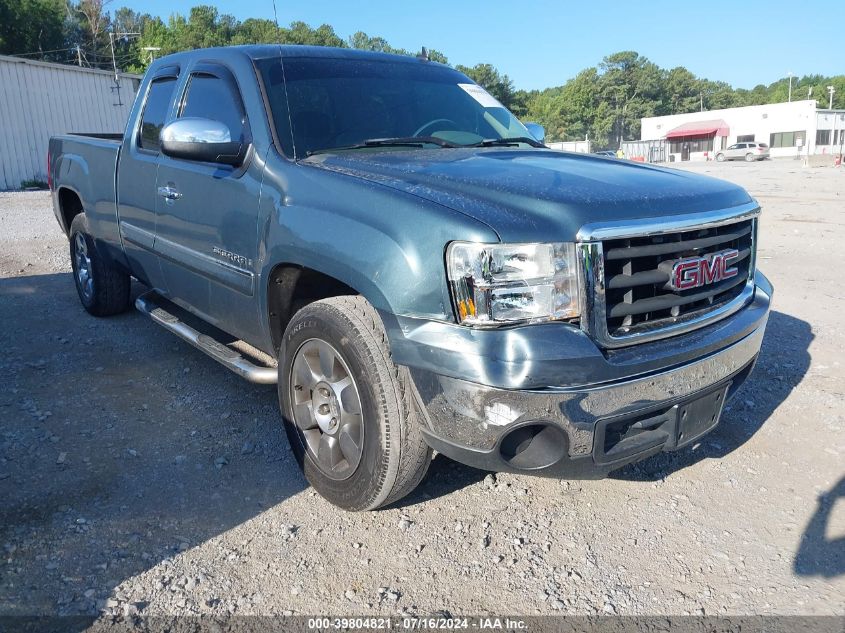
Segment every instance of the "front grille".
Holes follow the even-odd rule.
[[[611,337],[623,337],[645,330],[651,331],[705,314],[730,302],[742,293],[749,279],[753,263],[755,219],[747,219],[736,223],[648,236],[605,240],[602,244],[604,272],[605,303],[607,334]],[[738,274],[731,278],[688,290],[676,290],[669,285],[672,268],[677,260],[690,257],[702,257],[727,249],[736,249],[740,256],[730,264],[738,269]]]

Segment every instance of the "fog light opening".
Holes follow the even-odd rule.
[[[524,425],[512,430],[504,436],[500,443],[499,449],[502,459],[510,466],[517,469],[534,470],[548,467],[560,461],[566,454],[568,450],[568,442],[566,434],[559,427],[543,422],[537,422]]]

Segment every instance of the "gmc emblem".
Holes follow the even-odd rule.
[[[738,269],[729,265],[738,258],[739,252],[735,249],[729,249],[702,257],[682,259],[674,263],[671,274],[670,281],[671,287],[676,290],[686,290],[699,287],[735,277],[738,273]]]

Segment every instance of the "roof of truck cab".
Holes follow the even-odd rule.
[[[167,60],[175,61],[179,60],[218,56],[224,59],[228,56],[234,54],[240,54],[253,59],[264,59],[278,57],[281,53],[282,57],[353,59],[375,61],[388,61],[396,63],[427,63],[441,65],[437,62],[425,61],[413,56],[344,48],[317,46],[278,44],[258,44],[208,48],[180,52],[161,57],[156,61],[160,63]]]

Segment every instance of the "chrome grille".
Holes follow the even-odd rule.
[[[753,241],[754,220],[749,219],[735,224],[661,235],[605,241],[603,245],[607,329],[610,336],[623,336],[646,324],[660,325],[663,320],[670,321],[699,311],[713,309],[734,299],[740,294],[748,279]],[[686,290],[675,290],[669,285],[672,268],[676,261],[689,257],[705,257],[728,249],[736,249],[740,255],[731,264],[739,271],[736,276],[716,283]]]
[[[702,214],[628,227],[586,226],[579,235],[596,240],[580,243],[584,298],[582,327],[604,347],[612,348],[670,336],[709,324],[734,312],[744,306],[753,296],[757,206],[750,206],[741,213],[723,213],[715,219]],[[677,290],[669,283],[673,267],[679,259],[708,256],[734,248],[739,255],[729,263],[739,272],[733,277],[687,290]]]

